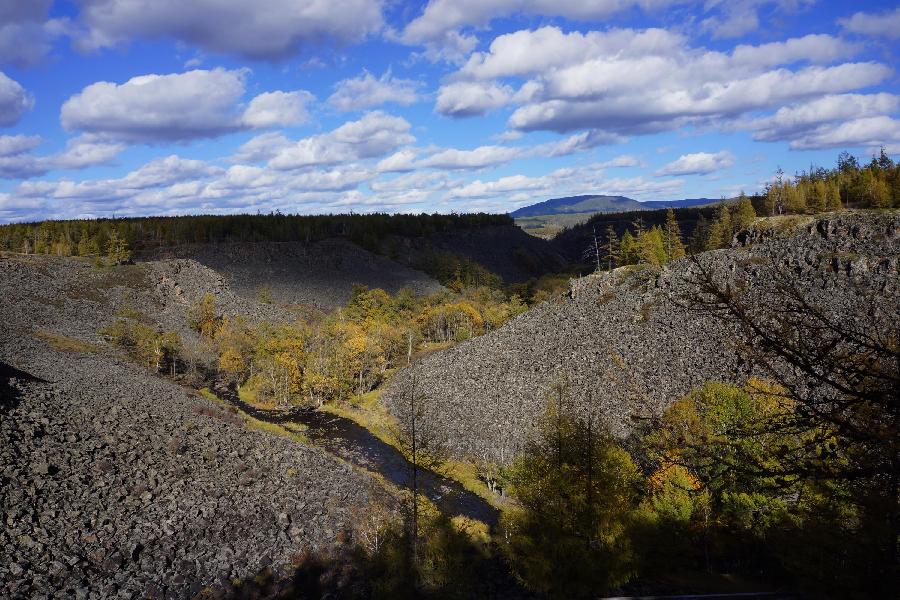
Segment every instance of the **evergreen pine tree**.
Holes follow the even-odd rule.
[[[634,232],[635,237],[639,237],[643,234],[645,230],[643,218],[642,216],[638,216],[633,222]]]
[[[699,216],[690,240],[690,248],[692,253],[696,253],[704,251],[707,249],[710,225],[706,218],[701,213]]]

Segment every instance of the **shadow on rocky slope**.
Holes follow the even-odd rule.
[[[20,370],[6,363],[0,362],[0,415],[8,412],[17,406],[21,398],[21,393],[16,384],[20,381],[27,382],[42,382],[44,381],[30,374]]]
[[[313,243],[293,242],[244,242],[209,244],[186,244],[155,249],[144,254],[141,258],[151,260],[179,258],[194,260],[221,275],[233,291],[247,299],[256,299],[262,290],[266,290],[275,302],[285,305],[308,305],[324,310],[330,310],[343,305],[349,300],[353,285],[358,284],[381,288],[393,294],[403,288],[409,288],[420,294],[436,293],[443,287],[426,274],[382,256],[374,254],[345,240],[331,239]]]
[[[411,474],[412,466],[397,449],[379,439],[369,431],[352,420],[325,412],[311,409],[297,409],[279,412],[257,409],[240,400],[234,387],[219,383],[212,388],[217,396],[256,419],[274,424],[297,423],[308,427],[303,433],[311,442],[336,456],[368,471],[379,474],[394,485],[407,490],[412,490]],[[499,511],[482,498],[464,488],[461,484],[431,471],[420,468],[417,480],[420,492],[442,509],[446,514],[463,516],[483,522],[492,527],[496,525],[499,517]]]

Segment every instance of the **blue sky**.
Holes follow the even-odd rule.
[[[900,8],[895,1],[854,3],[802,0],[434,0],[423,2],[361,0],[0,0],[0,222],[54,218],[237,212],[504,212],[552,197],[588,193],[620,194],[642,200],[729,196],[760,189],[780,166],[787,174],[816,165],[831,166],[842,149],[866,158],[883,145],[895,158],[900,152],[900,91],[895,61],[900,40]]]

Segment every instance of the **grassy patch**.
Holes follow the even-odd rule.
[[[393,432],[396,428],[396,421],[393,417],[380,402],[381,389],[377,389],[356,397],[349,403],[331,403],[323,406],[321,410],[352,420],[370,432],[383,442],[399,450],[401,450]]]
[[[243,420],[243,426],[248,429],[262,432],[287,438],[298,443],[308,443],[308,439],[304,434],[305,426],[293,423],[287,423],[283,425],[265,422],[253,417],[222,400],[213,393],[207,388],[203,388],[198,391],[201,396],[223,407],[237,415]]]
[[[496,508],[500,508],[497,495],[493,494],[482,480],[478,478],[478,471],[477,466],[470,462],[450,459],[445,463],[443,471],[444,475],[458,482],[468,491],[477,495]]]
[[[216,395],[211,392],[208,388],[205,387],[197,391],[199,394],[206,399],[214,402],[218,404],[224,404]]]
[[[258,406],[258,397],[257,390],[251,386],[246,384],[238,386],[238,396],[241,401],[254,406]]]
[[[54,332],[43,330],[38,330],[34,332],[35,336],[47,342],[50,347],[56,351],[76,353],[103,353],[103,348],[93,344],[89,343]]]
[[[297,432],[285,426],[278,424],[270,423],[256,419],[239,411],[245,420],[245,426],[249,429],[283,437],[299,443],[306,443],[309,441],[303,433]]]
[[[773,230],[779,233],[786,233],[806,224],[813,222],[817,216],[807,215],[777,215],[758,219],[754,222],[753,226],[760,229],[767,230],[765,229]]]

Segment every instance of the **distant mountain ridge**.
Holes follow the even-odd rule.
[[[717,202],[717,199],[701,198],[687,199],[668,201],[639,201],[623,196],[595,195],[575,196],[550,199],[539,203],[520,208],[508,214],[515,219],[519,218],[560,214],[614,212],[623,212],[639,210],[649,210],[668,207],[677,208],[706,205]]]

